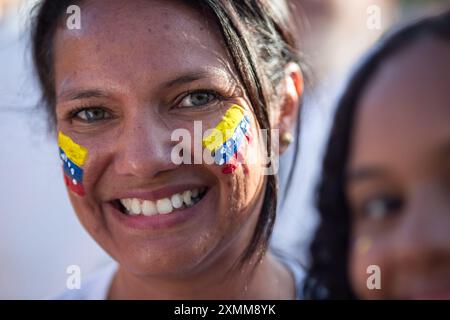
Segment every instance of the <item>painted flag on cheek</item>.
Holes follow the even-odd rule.
[[[70,190],[78,195],[83,196],[85,195],[85,191],[83,185],[83,166],[86,160],[88,152],[86,148],[81,146],[77,144],[69,137],[65,135],[61,132],[59,132],[58,137],[58,141],[60,157],[63,163],[64,180],[66,184]]]
[[[213,129],[212,133],[203,140],[204,147],[210,150],[214,157],[214,162],[218,165],[223,166],[222,173],[229,174],[235,171],[238,165],[238,154],[243,154],[243,147],[250,142],[250,120],[249,116],[245,115],[243,108],[237,105],[233,105],[227,111],[219,124]]]

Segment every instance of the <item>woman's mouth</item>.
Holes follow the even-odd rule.
[[[134,216],[139,215],[149,216],[170,214],[173,212],[194,206],[197,203],[203,198],[207,190],[205,186],[200,188],[195,188],[184,191],[180,193],[175,193],[169,196],[153,201],[134,198],[117,199],[115,205],[123,214]]]
[[[205,186],[187,186],[184,188],[180,186],[148,193],[144,191],[140,192],[134,192],[107,203],[107,211],[111,212],[113,217],[123,226],[134,229],[166,229],[177,225],[182,224],[198,214],[205,212],[212,212],[214,209],[209,198],[214,197],[215,192],[209,192],[213,189]]]

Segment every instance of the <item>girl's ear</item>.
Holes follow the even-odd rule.
[[[300,111],[300,100],[303,94],[304,86],[303,76],[299,64],[291,62],[285,67],[285,76],[280,85],[280,97],[282,98],[282,102],[277,111],[277,115],[275,121],[275,128],[279,130],[279,153],[283,154],[289,145],[293,140],[295,127],[297,125],[298,114]]]

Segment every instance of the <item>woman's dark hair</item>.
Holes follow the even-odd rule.
[[[351,220],[349,205],[345,192],[345,174],[350,148],[355,116],[360,99],[374,76],[384,62],[395,54],[407,48],[424,37],[433,36],[441,39],[450,40],[450,11],[438,16],[426,18],[403,28],[382,40],[379,45],[362,64],[352,76],[338,104],[336,113],[323,163],[321,180],[318,185],[317,204],[320,222],[310,247],[310,264],[304,286],[304,296],[308,299],[353,299],[357,298],[350,285],[348,269],[350,242]]]
[[[269,116],[271,109],[276,107],[277,86],[284,77],[286,65],[290,62],[299,63],[299,56],[287,5],[284,1],[277,1],[265,0],[212,0],[192,1],[186,0],[200,10],[204,10],[216,20],[253,108],[261,129],[270,129]],[[42,0],[35,9],[35,13],[32,40],[34,62],[42,92],[42,98],[50,118],[50,124],[53,129],[55,121],[55,90],[53,66],[53,47],[54,37],[58,27],[62,25],[68,6],[83,2],[74,0]],[[251,242],[239,261],[244,262],[255,256],[257,262],[267,248],[276,215],[278,186],[278,180],[276,175],[269,175],[267,181],[262,210]],[[271,138],[269,130],[267,145],[271,146]],[[290,177],[295,168],[293,164],[290,169]],[[294,165],[298,151],[296,145]],[[299,130],[295,132],[297,140]],[[270,156],[270,147],[268,151]]]

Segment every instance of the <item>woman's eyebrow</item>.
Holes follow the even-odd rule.
[[[359,167],[361,168],[352,169],[347,172],[345,178],[346,183],[351,183],[351,184],[373,179],[378,179],[382,177],[387,175],[386,171],[380,168],[374,167]]]
[[[197,80],[204,79],[212,79],[215,77],[219,77],[229,82],[232,78],[229,73],[224,70],[220,68],[211,68],[206,71],[200,71],[188,72],[168,81],[164,82],[161,87],[164,89],[169,89],[176,86],[180,86]]]
[[[192,82],[203,78],[208,77],[208,74],[204,72],[196,72],[192,73],[187,73],[180,76],[176,78],[163,83],[162,87],[167,89],[171,88],[175,86],[183,85],[183,84]]]
[[[221,69],[210,72],[206,71],[193,72],[189,72],[181,75],[174,79],[167,81],[162,84],[162,88],[169,89],[173,87],[178,86],[198,80],[203,79],[210,79],[218,76],[225,80],[230,81],[231,78],[228,73]],[[110,96],[104,91],[100,89],[92,88],[94,89],[72,89],[61,92],[57,97],[59,101],[67,101],[84,99],[93,98],[106,98]]]
[[[63,92],[59,95],[58,96],[58,100],[66,101],[83,99],[92,98],[104,98],[108,96],[105,92],[99,89],[73,89],[75,90],[71,90],[64,92]]]

